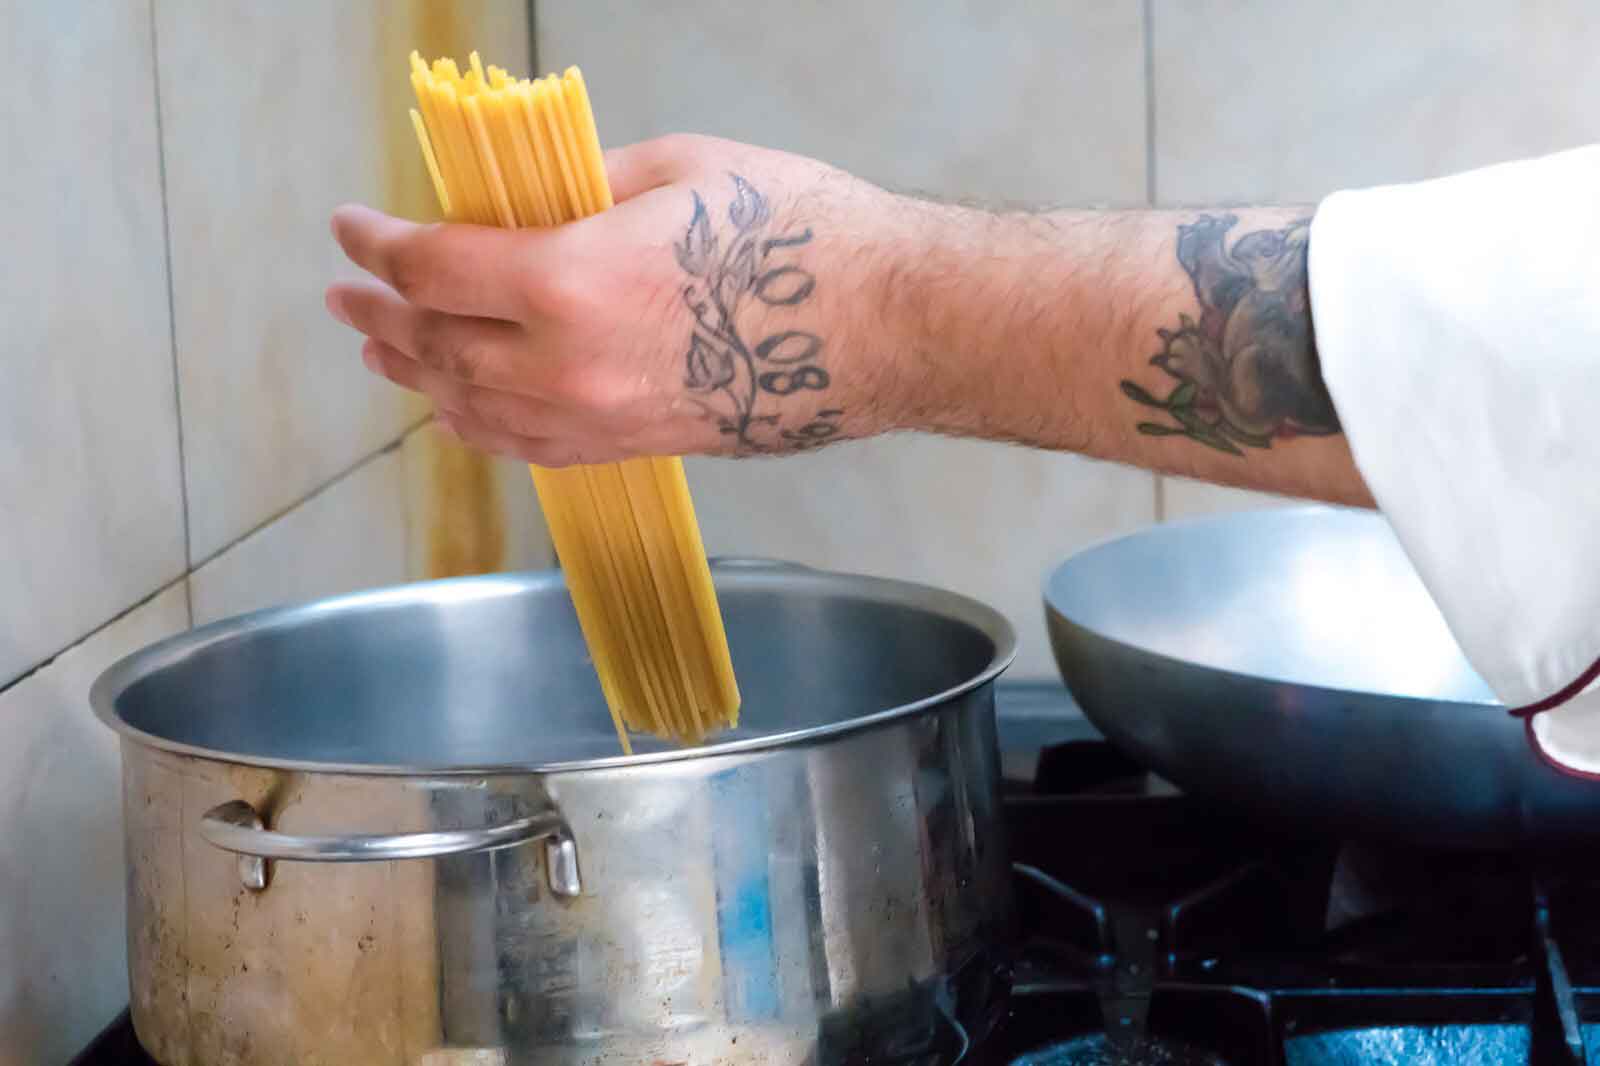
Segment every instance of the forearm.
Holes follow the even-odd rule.
[[[1259,489],[1353,503],[1369,503],[1320,377],[1306,288],[1307,214],[1297,211],[992,213],[898,197],[813,160],[708,138],[673,137],[629,147],[607,157],[616,208],[551,232],[417,226],[356,210],[340,213],[335,228],[350,257],[385,284],[334,285],[327,296],[331,311],[366,335],[363,358],[374,371],[433,398],[450,427],[477,446],[548,466],[662,454],[781,454],[898,429],[1008,440]]]
[[[898,338],[897,378],[913,385],[891,409],[897,426],[1068,450],[1182,475],[1292,495],[1371,505],[1319,374],[1306,287],[1307,210],[1273,208],[1207,212],[1089,211],[1005,215],[898,199],[894,235],[877,257],[875,290],[887,334]]]

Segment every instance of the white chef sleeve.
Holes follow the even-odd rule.
[[[1600,441],[1600,145],[1425,182],[1337,193],[1320,204],[1311,227],[1308,282],[1322,370],[1360,471],[1473,666],[1513,713],[1527,717],[1534,749],[1566,772],[1600,775]]]

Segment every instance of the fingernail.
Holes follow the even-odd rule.
[[[334,239],[342,245],[341,220],[348,215],[350,205],[342,204],[333,211],[329,218],[329,229]]]
[[[375,373],[381,373],[381,363],[373,341],[369,340],[363,343],[361,350],[361,357],[364,364],[369,370]]]
[[[342,300],[336,293],[330,290],[325,295],[325,305],[330,314],[337,320],[347,326],[352,326],[351,320],[344,308]]]

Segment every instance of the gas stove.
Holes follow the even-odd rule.
[[[1306,837],[1291,825],[1261,825],[1174,790],[1122,757],[1081,720],[1048,704],[1065,696],[1012,689],[1000,716],[1007,775],[1006,809],[1022,932],[1008,1014],[979,1041],[957,1033],[936,1051],[921,1049],[898,1066],[1361,1066],[1368,1064],[1600,1064],[1600,927],[1592,902],[1600,895],[1600,860],[1582,856],[1451,855]],[[148,1063],[124,1014],[74,1062],[86,1065]]]

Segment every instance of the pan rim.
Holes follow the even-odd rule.
[[[1059,620],[1108,643],[1147,658],[1191,670],[1240,681],[1271,684],[1300,691],[1435,707],[1456,706],[1466,709],[1508,709],[1498,699],[1427,696],[1379,690],[1373,687],[1332,685],[1275,675],[1247,672],[1143,647],[1081,622],[1060,605],[1057,586],[1069,568],[1085,564],[1088,557],[1113,546],[1160,531],[1227,524],[1266,515],[1285,520],[1302,520],[1330,514],[1362,516],[1364,520],[1387,523],[1381,513],[1370,509],[1318,503],[1283,506],[1267,506],[1220,514],[1193,516],[1104,537],[1062,559],[1050,569],[1044,585],[1043,598],[1047,620]],[[1057,657],[1058,671],[1071,689]]]

